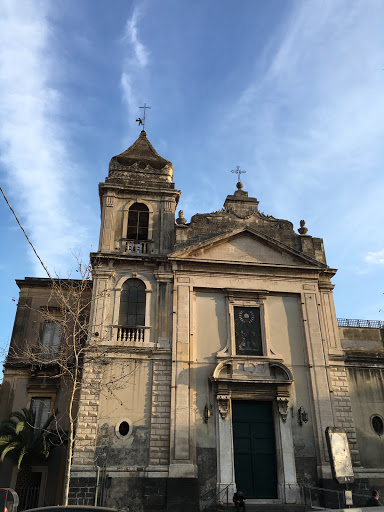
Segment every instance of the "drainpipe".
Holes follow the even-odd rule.
[[[96,466],[96,485],[95,496],[94,505],[96,508],[97,504],[99,488],[100,472],[100,470],[101,468],[98,466]]]

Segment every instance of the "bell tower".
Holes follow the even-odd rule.
[[[161,157],[155,150],[147,138],[146,132],[142,130],[138,139],[124,152],[112,158],[109,167],[109,174],[104,183],[99,184],[99,190],[101,205],[101,226],[99,246],[98,252],[103,254],[160,256],[171,252],[174,242],[175,210],[180,197],[180,191],[176,190],[173,181],[173,168],[172,163]]]
[[[175,238],[175,212],[181,193],[173,184],[173,164],[156,153],[143,129],[138,138],[127,150],[110,160],[108,177],[99,186],[101,210],[101,225],[98,252],[90,254],[93,267],[93,292],[90,316],[90,335],[86,362],[83,375],[76,443],[72,464],[73,474],[85,486],[95,486],[92,472],[97,459],[105,462],[113,483],[111,493],[119,493],[123,487],[126,497],[140,493],[143,497],[151,494],[152,485],[162,488],[162,500],[166,499],[167,472],[170,461],[171,403],[173,274],[166,256],[174,250]],[[145,481],[136,477],[140,468],[151,468],[150,477]],[[122,468],[135,468],[128,478],[122,476]],[[72,490],[76,500],[76,483]]]

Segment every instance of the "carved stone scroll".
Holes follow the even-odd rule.
[[[230,395],[225,395],[221,394],[216,396],[219,410],[222,419],[224,420],[228,414],[229,406]]]
[[[285,422],[287,418],[288,409],[288,405],[289,399],[286,397],[279,397],[278,395],[277,399],[278,409],[280,415],[281,415],[283,422]]]

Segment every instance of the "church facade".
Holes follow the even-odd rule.
[[[237,487],[250,499],[300,503],[299,483],[333,482],[326,433],[327,427],[343,427],[348,434],[351,457],[355,465],[360,464],[355,425],[350,401],[346,366],[333,303],[331,278],[336,272],[326,264],[322,239],[309,236],[303,222],[298,235],[290,222],[260,213],[257,199],[248,196],[240,181],[234,194],[227,196],[222,211],[194,215],[188,224],[181,213],[174,219],[180,192],[174,188],[172,164],[158,156],[142,130],[139,138],[128,150],[111,160],[108,177],[100,186],[102,216],[99,251],[92,255],[94,267],[94,306],[90,322],[92,342],[110,345],[109,372],[117,372],[127,383],[109,397],[102,397],[103,380],[97,388],[91,384],[101,372],[91,364],[85,374],[73,468],[78,487],[94,472],[95,459],[109,469],[111,505],[142,502],[144,496],[149,504],[199,500],[204,503],[232,495]]]
[[[326,429],[341,429],[347,436],[354,482],[364,489],[384,486],[384,459],[380,450],[384,416],[382,374],[384,363],[382,325],[338,325],[332,295],[334,270],[327,265],[322,239],[309,236],[303,220],[297,234],[291,222],[261,213],[257,199],[248,195],[240,181],[235,192],[226,197],[222,211],[194,215],[188,224],[181,211],[176,215],[180,192],[174,185],[172,164],[157,154],[143,130],[133,146],[111,160],[108,177],[100,186],[101,222],[99,250],[91,255],[93,270],[93,299],[90,317],[88,356],[85,360],[71,473],[70,503],[95,504],[133,510],[160,510],[179,506],[194,509],[230,499],[236,490],[242,490],[248,499],[266,503],[301,504],[303,485],[336,488]]]

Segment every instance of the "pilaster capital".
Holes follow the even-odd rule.
[[[319,281],[318,286],[320,291],[327,291],[331,292],[334,288],[336,286],[329,281]]]
[[[159,282],[173,282],[173,274],[170,272],[155,272],[154,274],[154,278]]]

